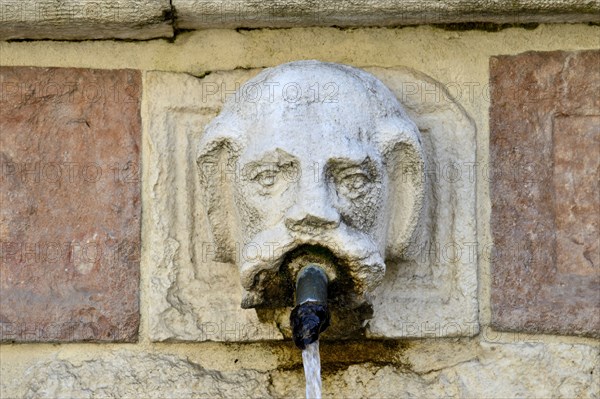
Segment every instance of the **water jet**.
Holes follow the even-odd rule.
[[[290,315],[290,323],[292,330],[292,336],[295,344],[302,352],[306,383],[306,398],[320,398],[321,392],[320,360],[319,351],[319,335],[329,327],[330,321],[327,299],[328,280],[326,272],[317,264],[310,263],[299,271],[296,284],[295,306]]]

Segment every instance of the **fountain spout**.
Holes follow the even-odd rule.
[[[299,348],[303,350],[309,345],[317,341],[320,334],[330,325],[330,315],[327,304],[327,296],[328,280],[327,275],[323,269],[319,266],[311,263],[301,269],[298,274],[296,282],[296,295],[295,308],[291,311],[290,321],[292,329],[294,343]]]

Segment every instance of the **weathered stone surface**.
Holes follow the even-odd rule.
[[[600,336],[600,251],[598,238],[600,234],[600,188],[598,180],[600,153],[600,51],[528,53],[515,56],[500,56],[491,59],[492,103],[490,109],[491,158],[493,173],[491,189],[492,209],[491,225],[494,238],[495,252],[492,257],[492,295],[493,325],[501,329],[582,335]]]
[[[349,364],[329,363],[325,360],[323,366],[323,398],[354,397],[396,398],[403,397],[522,398],[596,398],[600,392],[598,348],[584,345],[519,343],[515,344],[451,344],[445,343],[434,344],[430,342],[416,345],[415,349],[401,356],[402,361],[385,365],[379,364],[375,358],[372,362],[356,362]],[[221,371],[206,368],[185,358],[169,354],[123,351],[112,353],[103,352],[97,358],[73,359],[63,355],[51,360],[34,361],[25,371],[20,379],[2,379],[2,397],[22,398],[74,397],[79,398],[102,397],[187,398],[210,397],[229,398],[252,397],[303,397],[305,381],[301,367],[265,371],[237,368]]]
[[[144,144],[144,178],[147,183],[143,195],[149,206],[144,215],[144,239],[148,243],[142,259],[150,271],[150,335],[153,340],[193,340],[242,341],[280,339],[288,332],[289,309],[285,308],[272,312],[240,309],[242,291],[238,270],[234,265],[211,261],[215,248],[202,202],[195,156],[195,144],[199,142],[205,125],[220,111],[225,98],[230,96],[260,70],[247,71],[215,72],[201,79],[179,74],[151,72],[146,75],[144,108],[146,137]],[[374,314],[365,332],[371,337],[436,336],[461,336],[477,334],[475,180],[472,171],[475,161],[475,127],[463,110],[451,100],[440,84],[421,74],[404,69],[367,69],[383,81],[405,105],[407,113],[421,131],[427,166],[425,199],[426,207],[417,235],[407,250],[405,260],[390,260],[382,284],[372,295]],[[324,337],[344,333],[335,330],[335,321]],[[244,247],[239,245],[238,256],[245,256]],[[410,179],[412,170],[400,170]],[[256,95],[256,91],[245,91],[246,95]],[[262,95],[270,95],[266,87]],[[242,93],[238,101],[245,101]]]
[[[464,336],[476,335],[478,331],[477,267],[478,263],[476,211],[476,128],[474,122],[460,105],[454,101],[441,83],[419,72],[401,68],[366,68],[394,92],[421,133],[426,160],[425,169],[426,188],[425,209],[420,228],[404,259],[396,263],[385,261],[388,267],[382,284],[374,293],[373,303],[374,315],[367,326],[367,336],[377,338]]]
[[[556,267],[560,273],[588,276],[593,279],[600,271],[600,182],[595,171],[600,171],[600,115],[596,116],[561,116],[555,118],[553,130],[553,158],[554,166],[553,181],[555,194],[556,252]]]
[[[600,385],[597,375],[600,370],[597,358],[600,353],[595,348],[578,345],[505,345],[483,344],[475,353],[471,352],[469,358],[453,363],[440,364],[439,358],[447,357],[447,353],[434,353],[427,368],[416,370],[388,365],[382,366],[371,364],[354,365],[339,371],[323,370],[323,398],[351,397],[396,398],[400,397],[431,398],[449,397],[458,398],[517,398],[521,397],[536,398],[562,397],[595,398],[600,392]],[[269,391],[276,397],[302,397],[304,385],[303,375],[298,372],[276,371],[271,374],[272,387]]]
[[[171,6],[169,0],[111,0],[107,1],[85,0],[0,0],[0,40],[23,39],[83,40],[88,39],[146,39],[162,37],[172,37],[174,33]]]
[[[137,398],[221,398],[268,397],[268,374],[250,370],[243,370],[228,372],[207,369],[178,357],[170,355],[121,351],[115,354],[74,364],[67,360],[56,360],[37,365],[27,371],[23,381],[24,386],[28,387],[23,397],[28,398],[47,398],[70,397],[79,398],[102,397]]]
[[[257,27],[341,26],[390,26],[424,24],[437,24],[471,22],[486,22],[514,24],[532,22],[578,22],[599,21],[600,8],[597,2],[581,0],[576,1],[560,0],[522,0],[510,2],[482,0],[436,1],[402,0],[371,0],[356,2],[321,1],[317,3],[309,0],[266,2],[251,2],[240,0],[173,0],[173,5],[176,10],[178,27],[186,29]]]
[[[482,0],[429,1],[409,0],[365,0],[358,2],[347,2],[302,0],[269,2],[262,2],[238,0],[113,0],[107,1],[85,0],[0,0],[0,40],[25,39],[79,40],[96,39],[144,39],[173,37],[175,29],[287,27],[336,26],[393,26],[427,24],[470,23],[476,22],[506,24],[567,22],[600,22],[600,8],[597,1],[581,0],[522,0],[509,2]]]
[[[260,323],[255,311],[241,308],[242,290],[238,270],[234,264],[212,262],[213,244],[205,212],[200,208],[202,204],[196,161],[196,146],[201,136],[203,128],[218,112],[223,100],[217,92],[223,83],[235,90],[235,82],[244,81],[259,71],[236,71],[229,74],[212,73],[206,81],[182,74],[150,72],[145,75],[143,110],[146,132],[143,147],[144,160],[143,179],[146,183],[143,188],[143,200],[148,206],[143,216],[143,239],[146,244],[142,259],[150,272],[149,303],[149,334],[153,340],[246,341],[282,339],[282,334],[273,322]]]
[[[141,75],[137,71],[12,67],[0,68],[1,101],[0,106],[0,285],[0,340],[5,341],[136,341],[139,320],[138,301],[140,242],[140,197],[139,156],[141,124],[140,113]]]

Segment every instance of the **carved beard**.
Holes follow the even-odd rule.
[[[260,232],[245,244],[261,248],[252,258],[242,256],[240,260],[240,271],[242,286],[247,291],[244,300],[244,307],[252,307],[262,300],[262,293],[269,282],[275,280],[283,261],[290,252],[304,245],[312,245],[326,248],[344,264],[343,268],[352,280],[355,294],[360,296],[376,287],[381,281],[385,273],[385,264],[384,257],[378,246],[368,234],[350,227],[343,223],[334,229],[316,229],[310,232],[295,232],[288,230],[282,223],[274,228]],[[327,271],[330,280],[335,279],[337,273],[336,264]]]

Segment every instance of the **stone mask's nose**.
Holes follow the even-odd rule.
[[[327,188],[323,181],[319,182],[310,181],[300,187],[295,204],[290,207],[285,216],[285,225],[290,231],[302,233],[312,233],[316,230],[323,229],[323,230],[334,229],[338,227],[340,223],[340,215],[337,209],[333,205]]]

